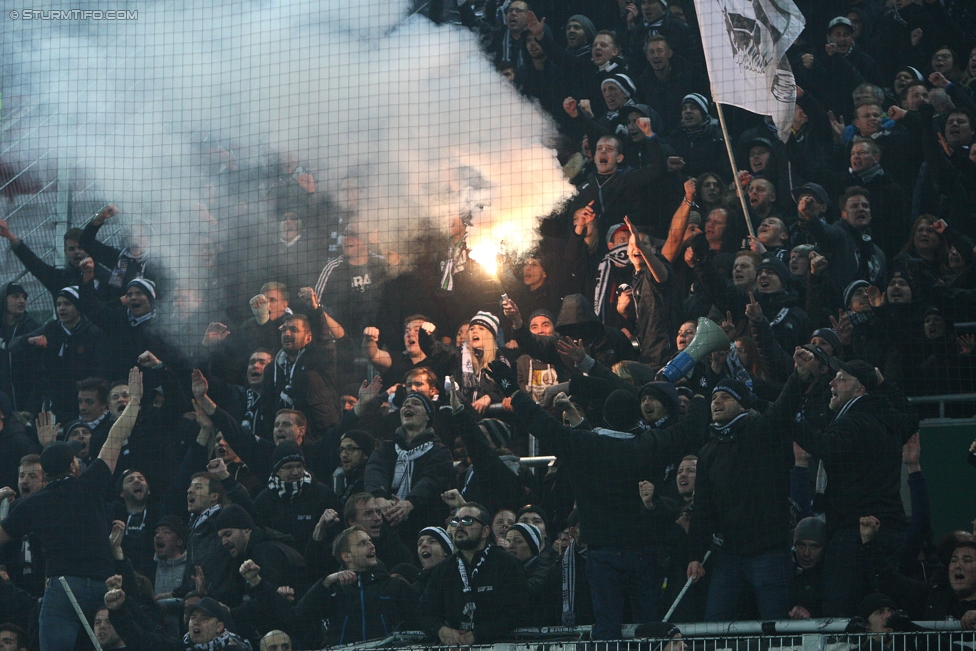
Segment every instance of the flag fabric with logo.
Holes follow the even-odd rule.
[[[785,53],[804,28],[805,20],[792,0],[695,0],[714,102],[733,105],[761,115],[771,116],[783,141],[788,139],[795,106],[795,80]]]

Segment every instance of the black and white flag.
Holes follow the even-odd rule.
[[[695,0],[714,102],[736,106],[763,115],[771,116],[777,127],[781,140],[786,141],[789,135],[795,106],[795,80],[785,53],[804,28],[804,18],[792,0]]]

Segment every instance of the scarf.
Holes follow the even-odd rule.
[[[260,395],[250,389],[247,389],[246,396],[246,406],[243,419],[241,423],[243,429],[248,433],[253,434],[254,425],[257,415],[257,405]]]
[[[312,478],[309,472],[305,471],[301,480],[294,482],[286,482],[281,480],[276,473],[271,474],[268,483],[268,488],[280,498],[284,500],[291,501],[298,498],[306,487],[312,485]]]
[[[480,383],[480,373],[475,371],[473,357],[474,353],[467,343],[463,343],[461,351],[461,381],[462,394],[471,400],[477,399],[477,393]]]
[[[711,427],[713,436],[720,438],[730,437],[730,433],[731,431],[739,420],[743,419],[749,415],[749,411],[745,411],[735,418],[727,423],[721,426],[714,424]]]
[[[629,244],[622,244],[612,248],[598,265],[596,286],[594,296],[594,311],[600,320],[604,321],[606,299],[609,288],[609,282],[612,268],[623,268],[630,264],[628,253]],[[614,298],[615,291],[610,291],[610,299]]]
[[[94,420],[89,422],[81,420],[87,428],[93,432],[101,423],[105,418],[109,417],[110,412],[106,410],[103,414]]]
[[[71,345],[71,339],[79,329],[82,323],[80,320],[73,328],[69,329],[59,322],[59,324],[66,336],[66,338],[63,342],[59,350],[58,356],[62,358],[64,357]]]
[[[122,288],[124,283],[129,264],[133,264],[138,266],[138,271],[135,277],[143,277],[148,261],[149,255],[148,251],[144,251],[140,256],[133,256],[129,247],[125,247],[119,254],[115,268],[113,270],[108,283],[110,287]]]
[[[447,259],[442,264],[442,277],[440,283],[440,289],[447,291],[453,291],[453,277],[454,273],[464,271],[466,265],[468,252],[465,239],[462,238],[457,242],[451,245]]]
[[[562,626],[572,627],[576,625],[575,604],[576,566],[576,542],[572,540],[563,553],[561,561],[562,565]]]
[[[222,507],[218,504],[215,504],[207,509],[203,512],[191,518],[190,523],[190,530],[192,531],[201,526],[210,519],[216,516]]]
[[[148,313],[140,317],[134,317],[129,310],[126,311],[128,318],[129,324],[131,327],[135,327],[154,318],[157,314],[154,306]]]
[[[463,608],[461,618],[461,630],[474,630],[474,614],[476,609],[476,605],[473,600],[472,596],[474,592],[470,584],[475,578],[480,568],[487,559],[488,551],[491,547],[489,543],[480,553],[481,555],[471,572],[470,579],[467,570],[462,554],[458,553],[456,558],[460,576],[463,586],[463,593],[468,597],[468,601]]]
[[[434,448],[434,441],[429,441],[409,450],[404,449],[398,444],[394,444],[397,456],[391,487],[399,499],[406,499],[410,492],[414,467],[414,462],[428,452]]]
[[[218,651],[229,647],[236,646],[247,651],[251,651],[251,646],[249,642],[239,637],[227,630],[225,630],[208,643],[194,644],[190,642],[189,633],[185,634],[183,638],[183,643],[186,651]]]
[[[278,383],[278,372],[280,368],[285,380],[285,385],[280,393],[280,399],[283,405],[287,408],[294,408],[295,401],[291,394],[293,389],[292,382],[294,372],[298,362],[305,351],[304,347],[298,354],[293,363],[288,357],[284,350],[279,351],[275,358],[274,383],[276,387]]]

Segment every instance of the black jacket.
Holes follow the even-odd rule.
[[[809,423],[793,421],[791,425],[795,441],[806,451],[822,460],[829,479],[824,495],[828,532],[844,529],[858,529],[860,517],[872,515],[879,519],[883,528],[890,530],[905,530],[907,523],[900,495],[902,446],[918,430],[918,419],[914,410],[897,387],[886,382],[874,392],[855,399],[845,405],[826,429],[814,430]],[[803,390],[803,383],[788,383],[784,391],[793,397]]]
[[[316,582],[301,599],[296,607],[304,645],[300,648],[317,649],[321,647],[355,643],[388,636],[402,627],[415,621],[419,594],[404,579],[391,577],[381,565],[372,570],[357,572],[360,581],[353,585],[333,585],[326,588],[321,581]]]
[[[788,545],[791,541],[789,496],[790,492],[789,472],[794,460],[787,432],[796,410],[800,395],[784,390],[775,403],[762,415],[750,409],[720,428],[713,423],[709,428],[711,438],[699,452],[695,497],[695,508],[689,533],[691,560],[701,559],[715,535],[723,540],[723,551],[731,555],[753,555]],[[787,383],[799,388],[799,380],[794,377]]]
[[[440,495],[451,487],[453,479],[453,462],[450,450],[441,444],[433,430],[429,428],[406,443],[404,431],[400,428],[397,432],[395,441],[385,441],[370,457],[366,466],[364,482],[365,490],[377,497],[390,498],[398,491],[392,486],[397,460],[397,444],[409,451],[427,443],[434,444],[430,450],[414,461],[409,492],[405,499],[413,504],[414,510],[410,517],[412,521],[421,523],[425,526],[439,523],[442,506]]]
[[[526,492],[518,472],[517,458],[514,459],[516,465],[514,469],[491,447],[472,414],[467,410],[459,413],[454,416],[456,430],[463,440],[471,466],[461,479],[458,487],[466,501],[479,503],[487,508],[491,514],[502,508],[516,510],[526,503]]]
[[[338,423],[340,419],[340,413],[337,390],[335,384],[335,359],[332,341],[316,338],[300,352],[290,373],[286,373],[286,355],[281,350],[265,370],[262,394],[267,393],[272,399],[261,409],[271,415],[284,408],[300,410],[308,418],[308,436],[316,439],[324,435],[330,427]],[[258,425],[263,429],[254,431],[257,436],[271,440],[275,416],[260,418]]]
[[[513,556],[494,545],[490,545],[476,555],[470,568],[459,552],[442,561],[433,571],[426,589],[420,599],[419,614],[421,628],[435,641],[439,641],[438,630],[445,625],[454,629],[463,629],[462,616],[466,604],[474,602],[473,629],[476,644],[491,643],[518,626],[525,605],[526,577],[521,563]],[[465,593],[458,562],[465,563],[471,592]]]
[[[260,493],[255,500],[255,507],[258,513],[258,523],[262,525],[291,536],[294,540],[294,549],[304,552],[313,530],[325,509],[333,509],[340,513],[341,507],[332,489],[313,479],[312,484],[304,486],[299,494],[293,497],[283,497],[269,487]]]
[[[14,354],[27,350],[39,351],[39,368],[35,367],[39,377],[43,377],[45,381],[36,384],[29,399],[25,396],[24,408],[32,413],[39,412],[45,397],[51,401],[51,409],[61,422],[68,422],[77,416],[78,411],[76,382],[89,377],[106,377],[105,369],[110,355],[108,337],[88,319],[82,315],[80,322],[68,333],[57,319],[53,319],[33,331],[18,336],[11,342],[10,352]],[[42,349],[33,348],[26,340],[37,336],[46,336],[47,346]]]
[[[37,379],[36,368],[41,352],[33,347],[21,347],[16,350],[11,348],[16,337],[33,331],[41,327],[26,311],[10,326],[2,324],[6,312],[9,283],[0,292],[0,390],[7,394],[15,411],[27,410]]]
[[[73,267],[59,268],[49,265],[39,258],[21,239],[16,245],[10,248],[27,269],[50,293],[54,299],[63,288],[70,286],[77,286],[81,284],[81,272]],[[110,275],[110,271],[101,265],[95,264],[95,283],[98,287],[99,293],[102,298],[108,298],[105,293]]]
[[[706,402],[701,399],[692,400],[687,417],[671,428],[631,435],[606,431],[602,434],[592,430],[566,427],[547,414],[524,393],[520,392],[513,397],[512,404],[519,421],[545,445],[551,446],[561,463],[560,472],[568,468],[580,518],[580,538],[592,548],[608,547],[631,548],[652,545],[661,539],[660,533],[640,517],[643,507],[637,488],[640,481],[661,475],[674,456],[674,449],[696,439],[703,443],[708,410]],[[614,504],[614,509],[608,509],[607,504]]]

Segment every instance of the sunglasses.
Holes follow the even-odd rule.
[[[482,525],[482,526],[486,526],[486,524],[477,518],[470,516],[465,516],[463,517],[456,517],[451,519],[450,524],[453,526],[463,526],[465,527],[470,526],[476,522]]]

